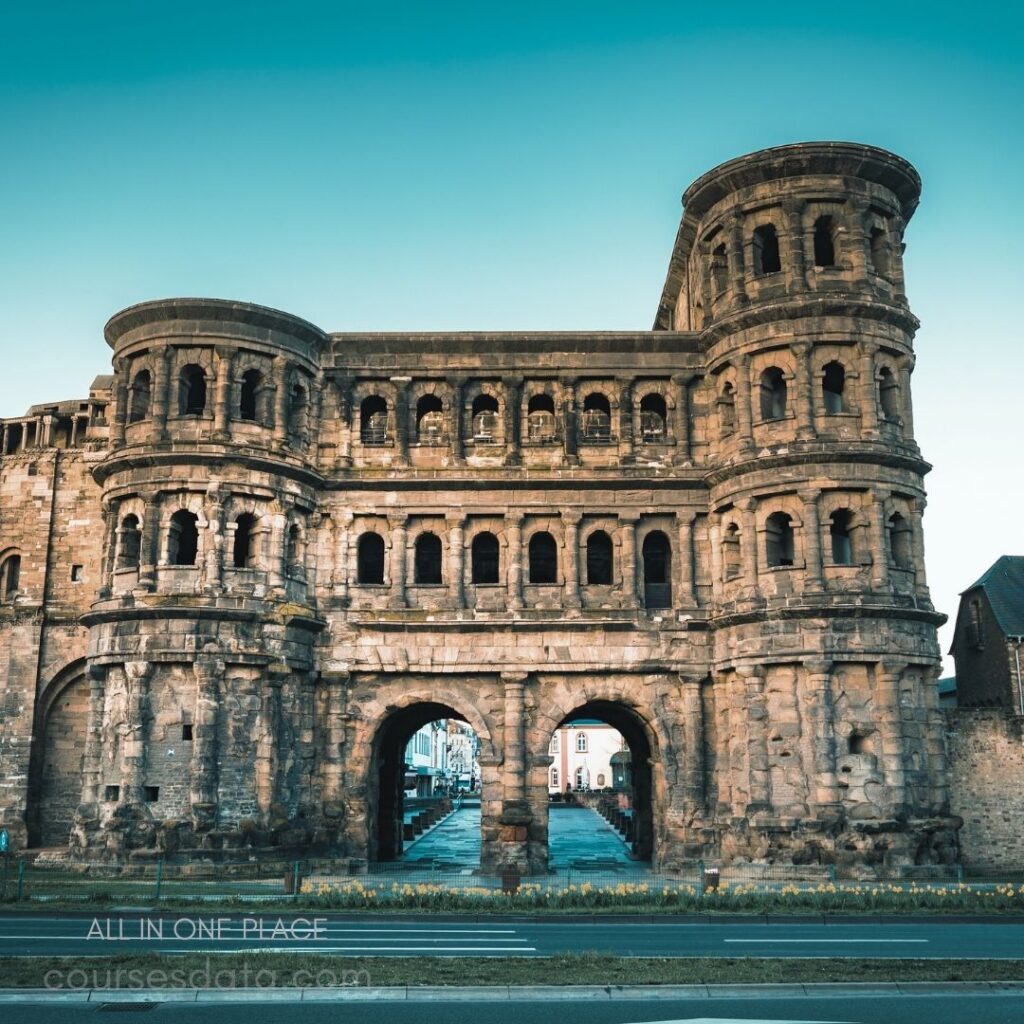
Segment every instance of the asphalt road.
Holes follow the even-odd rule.
[[[681,1024],[734,1024],[738,1022],[852,1022],[864,1024],[1016,1024],[1024,1023],[1024,1005],[1019,994],[944,993],[940,995],[851,995],[823,997],[761,996],[750,998],[713,998],[604,1003],[591,1000],[493,1003],[449,1002],[282,1004],[162,1004],[146,1012],[120,1012],[110,1018],[130,1024],[135,1021],[157,1024],[248,1024],[257,1018],[261,1024],[377,1024],[385,1017],[389,1024],[418,1024],[440,1018],[447,1024],[569,1024]],[[9,1004],[2,1007],[5,1019],[20,1024],[61,1024],[87,1020],[98,1011],[96,1004],[35,1005]]]
[[[300,953],[318,952],[350,956],[546,956],[558,953],[598,952],[629,956],[712,957],[780,957],[985,958],[1024,959],[1024,924],[939,922],[765,923],[671,920],[653,922],[456,919],[385,917],[262,915],[255,913],[217,916],[205,915],[126,914],[121,917],[0,915],[0,955],[101,955],[139,951],[167,953],[252,951],[272,949]]]

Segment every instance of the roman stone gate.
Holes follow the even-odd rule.
[[[11,519],[0,563],[0,610],[9,669],[2,815],[47,841],[64,828],[70,802],[39,767],[50,749],[81,757],[81,786],[70,834],[80,858],[321,856],[358,864],[399,855],[403,748],[412,732],[439,716],[466,720],[480,739],[482,868],[546,869],[550,738],[560,724],[585,716],[610,723],[627,739],[641,854],[666,871],[699,858],[895,866],[953,859],[958,821],[949,815],[943,733],[932,683],[940,663],[922,548],[925,462],[915,440],[910,388],[917,324],[904,296],[903,234],[918,202],[921,181],[906,160],[867,145],[812,143],[767,150],[720,165],[690,185],[652,330],[603,332],[328,333],[290,314],[240,302],[172,298],[122,310],[105,327],[115,372],[94,382],[86,414],[41,410],[1,426],[2,478],[15,517],[52,484],[53,536],[29,535],[39,516]],[[57,711],[33,706],[37,666],[84,658],[84,671]],[[77,522],[91,539],[72,586],[51,582],[71,561]]]

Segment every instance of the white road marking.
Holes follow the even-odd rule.
[[[930,940],[905,938],[901,939],[884,939],[876,938],[854,939],[798,939],[775,938],[771,939],[723,939],[723,943],[746,944],[758,943],[787,944],[805,943],[818,944],[893,944],[916,943],[928,944]]]

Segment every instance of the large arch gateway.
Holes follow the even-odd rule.
[[[756,152],[713,169],[689,187],[652,329],[631,331],[330,333],[294,315],[242,302],[182,298],[143,303],[117,313],[105,327],[114,374],[96,378],[86,400],[40,406],[0,425],[0,707],[0,817],[17,844],[65,841],[80,859],[324,857],[355,867],[396,857],[402,846],[404,745],[421,724],[440,717],[468,722],[479,741],[481,869],[548,868],[550,741],[556,729],[581,717],[606,722],[625,736],[639,854],[666,871],[702,859],[901,866],[955,857],[957,820],[949,814],[943,728],[934,683],[940,661],[923,548],[924,474],[910,395],[916,325],[904,292],[903,235],[921,190],[916,170],[898,156],[866,145],[811,143]]]

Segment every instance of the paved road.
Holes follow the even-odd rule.
[[[166,953],[279,949],[294,952],[319,952],[350,956],[546,956],[558,953],[590,951],[630,956],[715,957],[770,957],[995,958],[1024,959],[1024,923],[784,923],[752,923],[681,920],[661,922],[571,921],[544,919],[426,919],[422,917],[325,915],[321,918],[251,914],[228,915],[134,914],[96,918],[87,915],[45,916],[0,916],[0,955],[101,955],[143,950]]]
[[[926,995],[771,996],[644,1001],[539,1001],[502,1003],[452,1002],[414,1002],[378,1004],[329,1003],[163,1004],[148,1012],[117,1013],[118,1022],[147,1021],[153,1024],[250,1024],[256,1018],[263,1024],[327,1024],[342,1020],[349,1024],[377,1024],[385,1016],[390,1024],[422,1024],[427,1020],[442,1019],[448,1024],[521,1024],[525,1021],[535,1024],[678,1024],[685,1021],[694,1024],[735,1024],[739,1022],[853,1022],[863,1024],[1020,1024],[1024,1021],[1024,1005],[1019,994],[946,993]],[[0,1007],[7,1019],[22,1024],[61,1024],[87,1020],[98,1011],[96,1004],[35,1005],[19,1004]]]

